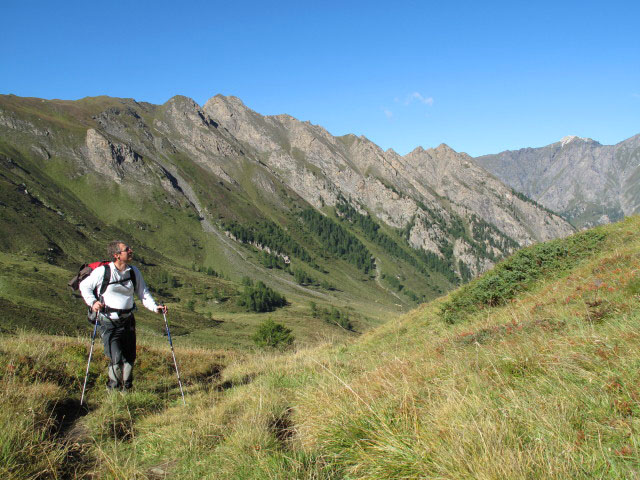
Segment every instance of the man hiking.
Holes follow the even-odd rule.
[[[136,355],[136,340],[134,310],[134,291],[147,309],[160,313],[167,313],[167,306],[157,305],[151,295],[140,272],[136,267],[128,265],[133,256],[133,251],[125,242],[117,240],[109,243],[107,253],[112,262],[107,265],[97,267],[91,274],[80,283],[79,288],[84,300],[96,314],[100,322],[100,328],[105,354],[109,360],[107,390],[120,389],[127,390],[132,387],[133,377],[132,371]],[[101,288],[105,280],[109,281],[106,289]]]

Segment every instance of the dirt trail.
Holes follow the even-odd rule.
[[[376,275],[375,279],[378,286],[384,290],[391,294],[395,297],[401,302],[400,306],[404,307],[403,299],[397,293],[392,290],[387,288],[382,284],[381,279],[381,263],[379,259],[375,257]]]
[[[55,427],[52,436],[57,443],[63,446],[66,452],[66,457],[62,467],[62,478],[80,478],[90,469],[94,462],[89,453],[92,442],[89,432],[82,420],[90,411],[86,404],[82,407],[78,398],[74,396],[65,399],[54,406],[51,415],[55,423]]]

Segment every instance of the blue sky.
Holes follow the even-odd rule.
[[[335,136],[353,132],[404,155],[417,146],[434,147],[444,142],[456,150],[475,155],[549,144],[569,134],[593,138],[604,144],[614,144],[640,132],[640,1],[576,2],[524,2],[332,2],[255,2],[251,1],[167,2],[52,2],[3,0],[0,9],[3,26],[0,36],[0,93],[47,98],[74,99],[101,94],[160,104],[177,94],[189,96],[201,105],[217,93],[239,96],[247,106],[264,115],[286,113],[322,126]]]

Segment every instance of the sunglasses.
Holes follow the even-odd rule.
[[[132,252],[132,251],[131,247],[128,247],[125,249],[117,252],[117,254],[119,254],[127,252]]]

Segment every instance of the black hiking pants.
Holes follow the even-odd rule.
[[[109,379],[107,383],[107,388],[112,389],[128,389],[132,387],[133,377],[132,371],[136,356],[136,343],[135,320],[134,315],[132,314],[125,319],[113,320],[102,317],[100,329],[105,353],[110,362],[108,369]]]

